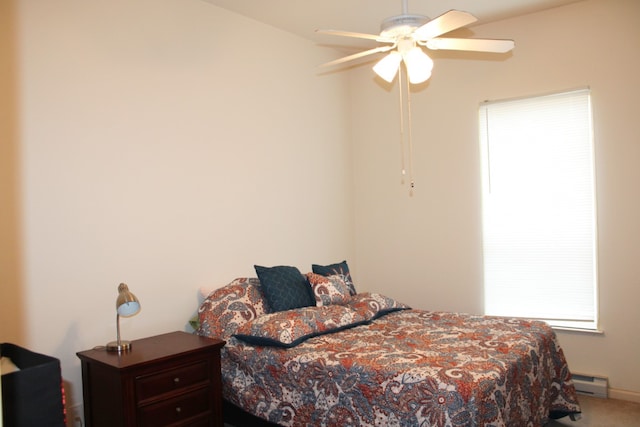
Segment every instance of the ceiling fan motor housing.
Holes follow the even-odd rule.
[[[383,20],[381,24],[381,30],[380,35],[383,37],[393,38],[405,36],[409,36],[413,31],[431,20],[427,16],[412,14],[404,14],[402,15],[393,16]]]

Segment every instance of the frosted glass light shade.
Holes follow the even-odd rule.
[[[383,79],[389,83],[393,81],[397,73],[400,63],[402,60],[402,56],[399,52],[394,50],[387,55],[378,62],[373,68],[374,72]]]
[[[433,67],[433,61],[428,55],[424,53],[420,47],[416,46],[408,51],[404,56],[404,60],[406,65],[410,83],[415,84],[423,83],[430,78]]]
[[[137,302],[127,302],[123,304],[118,307],[117,311],[119,315],[125,317],[129,317],[135,314],[140,310],[140,306],[139,302],[135,301]]]

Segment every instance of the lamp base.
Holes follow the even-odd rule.
[[[119,342],[115,341],[109,342],[106,346],[106,350],[110,352],[119,352],[117,353],[126,352],[130,350],[131,350],[131,343],[132,342],[123,340]]]

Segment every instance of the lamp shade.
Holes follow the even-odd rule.
[[[140,304],[137,298],[134,294],[129,291],[128,287],[125,283],[121,283],[118,288],[118,296],[116,302],[116,307],[117,311],[120,316],[127,317],[135,315],[140,309]]]
[[[383,79],[389,83],[393,81],[397,73],[400,63],[402,60],[402,56],[399,52],[394,50],[387,55],[378,62],[373,68],[374,72]]]
[[[433,61],[428,55],[424,53],[420,47],[415,46],[405,53],[404,58],[410,83],[415,84],[423,83],[430,78],[433,67]]]

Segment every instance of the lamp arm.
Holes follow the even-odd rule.
[[[117,345],[119,349],[121,346],[120,326],[119,320],[120,318],[118,311],[116,315],[117,333]]]

